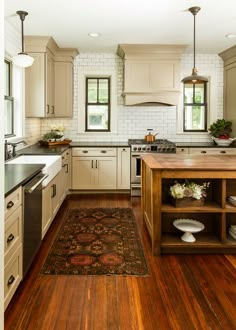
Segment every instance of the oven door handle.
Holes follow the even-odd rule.
[[[134,154],[132,153],[131,155],[132,157],[140,159],[140,157],[141,159],[140,154]]]

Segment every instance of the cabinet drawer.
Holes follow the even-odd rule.
[[[82,147],[84,148],[72,148],[72,156],[106,156],[116,156],[116,148],[107,148],[109,147],[101,148],[96,148],[90,147],[92,148],[88,148]]]
[[[70,150],[69,149],[65,151],[62,155],[62,164],[64,164],[66,160],[67,161],[70,157]]]
[[[18,207],[22,204],[22,187],[20,187],[17,189],[8,196],[5,199],[5,219],[13,213],[17,208]]]
[[[8,263],[6,265],[4,271],[4,307],[6,310],[6,308],[14,294],[18,286],[22,279],[22,244],[20,244],[18,248],[12,256]]]
[[[5,264],[7,264],[9,260],[19,245],[21,244],[22,240],[22,207],[18,207],[13,214],[11,214],[5,222],[4,244],[4,260]]]
[[[219,155],[223,155],[236,154],[236,149],[234,148],[201,148],[190,148],[190,154],[199,154]]]

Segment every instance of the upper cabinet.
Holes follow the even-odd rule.
[[[59,48],[53,39],[50,37],[25,36],[25,46],[26,50],[35,60],[32,66],[25,69],[26,89],[25,94],[26,105],[26,117],[72,117],[73,111],[73,62],[74,58],[78,53],[78,49],[66,48]]]
[[[232,121],[232,132],[233,136],[236,136],[236,110],[235,112],[236,104],[236,95],[235,91],[236,81],[236,45],[224,51],[219,54],[223,60],[224,62],[224,118],[228,120]]]
[[[181,55],[185,47],[184,45],[119,45],[117,53],[124,60],[124,87],[123,94],[126,105],[132,105],[144,103],[161,103],[171,105],[176,105],[179,103],[180,87],[180,83],[181,79],[180,74],[180,63]]]

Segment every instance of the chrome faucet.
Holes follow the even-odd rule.
[[[26,141],[22,140],[21,140],[17,142],[8,142],[6,139],[5,141],[5,160],[10,160],[8,159],[12,158],[16,156],[16,146],[22,143],[22,144],[27,145]],[[9,144],[12,148],[12,150],[8,150],[8,146]]]

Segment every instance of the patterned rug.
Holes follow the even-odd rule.
[[[148,275],[148,271],[140,239],[138,233],[134,215],[132,209],[128,208],[90,208],[88,209],[70,209],[54,242],[43,266],[40,274],[57,275],[126,275],[144,276]]]

